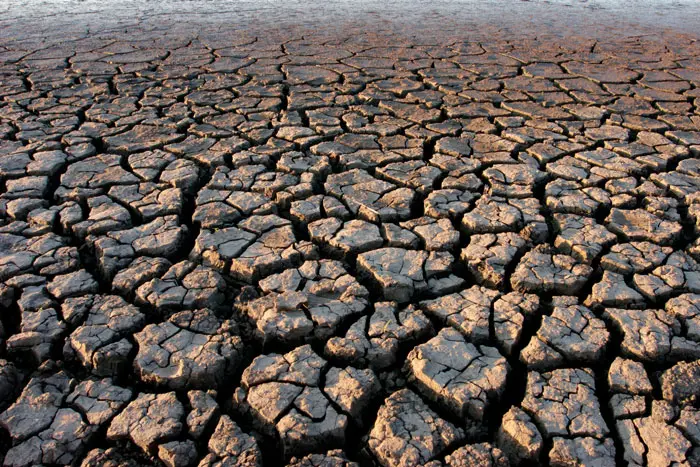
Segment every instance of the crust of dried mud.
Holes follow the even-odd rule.
[[[365,3],[308,11],[293,3],[262,20],[260,6],[227,11],[224,4],[119,3],[110,16],[92,2],[6,5],[0,47],[0,452],[5,466],[317,466],[700,465],[700,46],[674,8],[691,18],[692,6],[674,5],[653,28],[606,27],[598,5],[571,4],[578,22],[509,22],[524,12],[535,16],[546,4],[489,9],[493,2],[474,3],[486,13],[468,24],[455,4],[408,9],[398,1],[372,17]],[[392,10],[406,13],[402,21],[384,21]],[[501,14],[504,24],[486,21]]]

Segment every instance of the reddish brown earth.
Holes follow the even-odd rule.
[[[700,51],[694,29],[699,7],[691,2],[446,2],[433,4],[337,2],[314,8],[303,2],[121,2],[63,1],[0,5],[0,453],[6,466],[63,465],[102,466],[317,466],[700,465]]]

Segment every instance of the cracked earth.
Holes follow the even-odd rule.
[[[224,25],[185,34],[179,29],[139,25],[70,33],[4,34],[0,39],[0,451],[5,466],[359,466],[700,466],[700,46],[695,36],[676,32],[579,37],[457,30],[420,37],[331,30],[258,34]]]

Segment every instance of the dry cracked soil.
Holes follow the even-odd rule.
[[[256,19],[255,1],[240,11],[223,1],[201,4],[222,14],[192,16],[177,12],[186,2],[117,3],[111,18],[108,6],[66,1],[4,5],[0,31],[0,454],[4,466],[307,466],[700,466],[700,45],[681,19],[643,26],[605,26],[606,9],[579,9],[578,23],[526,22],[504,14],[503,23],[463,24],[456,11],[410,8],[396,21],[359,9],[328,22],[331,7],[317,11],[273,9],[267,21]],[[520,4],[515,13],[559,7],[555,4]]]

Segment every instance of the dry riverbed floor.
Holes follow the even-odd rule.
[[[299,28],[269,26],[264,32],[224,24],[188,30],[172,14],[160,23],[81,29],[21,31],[14,20],[0,37],[0,448],[6,466],[327,466],[699,466],[700,458],[700,49],[695,36],[669,30],[637,35],[629,28],[609,34],[547,34],[546,27],[515,32],[488,26],[413,34],[399,26]]]

